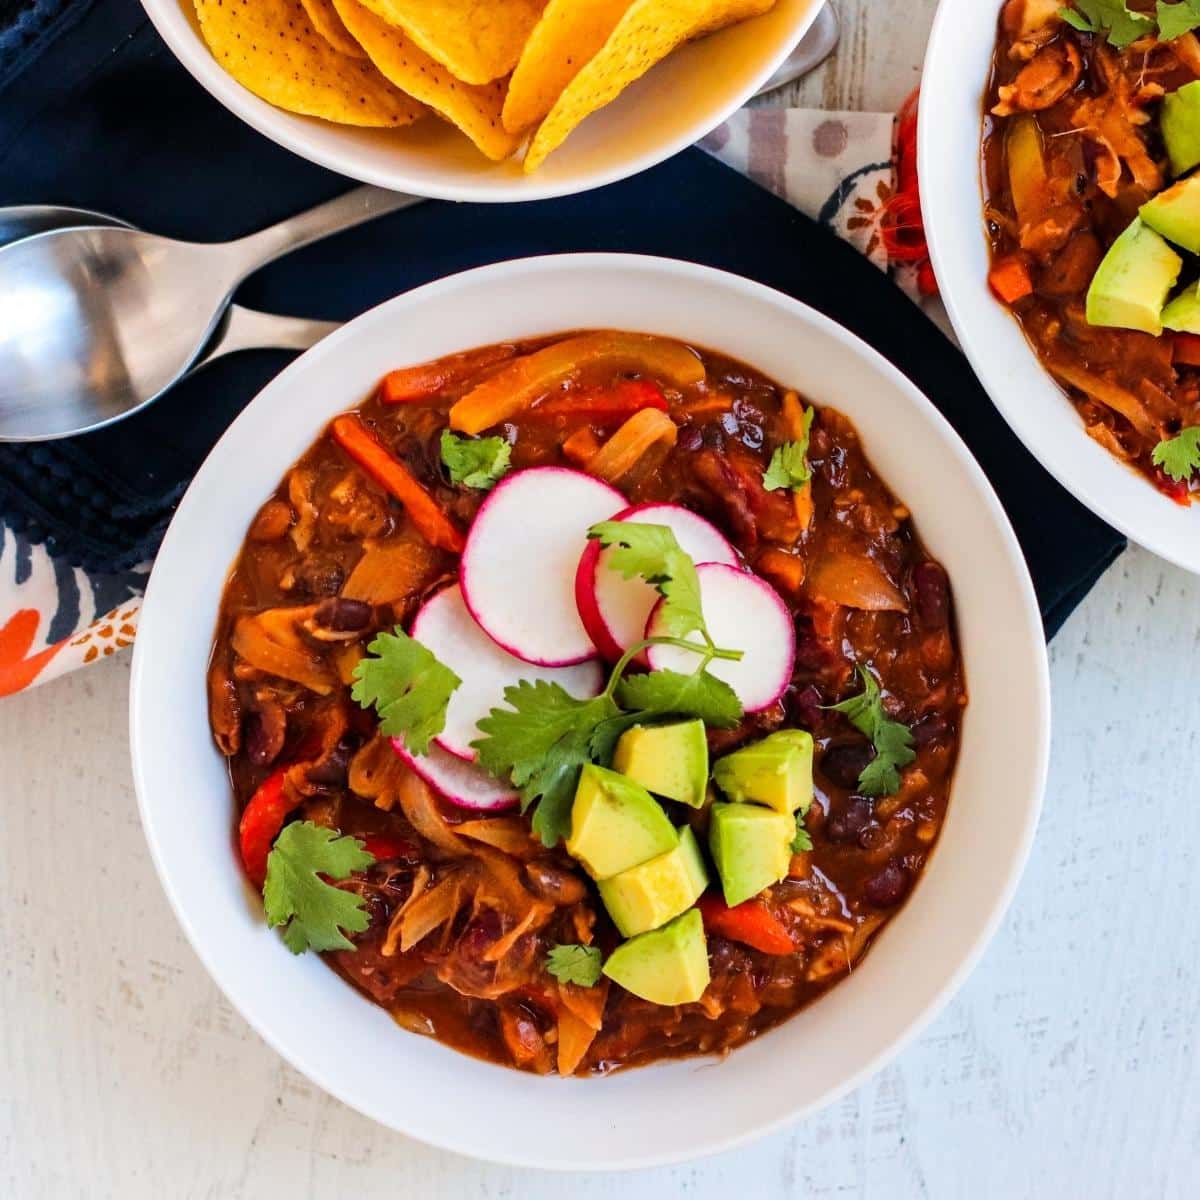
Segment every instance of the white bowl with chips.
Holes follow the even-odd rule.
[[[130,702],[132,759],[144,830],[167,897],[200,959],[236,1008],[280,1054],[321,1087],[390,1128],[458,1153],[516,1165],[578,1170],[646,1167],[730,1149],[825,1106],[881,1068],[931,1019],[961,985],[1000,923],[1024,865],[1040,809],[1050,741],[1048,671],[1040,615],[1020,548],[996,496],[969,451],[932,404],[873,349],[811,308],[756,283],[694,264],[639,256],[591,254],[524,259],[474,270],[417,288],[355,319],[290,365],[248,405],[211,452],[178,508],[150,577],[136,645]],[[360,401],[390,368],[492,343],[587,328],[618,328],[678,337],[735,357],[850,416],[875,467],[912,511],[923,541],[949,571],[970,698],[944,831],[916,890],[860,964],[823,998],[727,1057],[666,1061],[604,1078],[542,1078],[475,1059],[402,1029],[313,955],[290,956],[243,878],[231,836],[235,818],[226,765],[208,730],[206,671],[224,581],[256,510],[334,414]]]
[[[180,62],[217,100],[265,136],[306,159],[357,180],[408,193],[459,201],[504,202],[541,199],[585,191],[641,172],[696,142],[744,104],[781,64],[810,26],[825,0],[778,0],[773,10],[681,47],[622,92],[613,102],[588,117],[534,173],[524,173],[520,152],[502,162],[489,162],[461,132],[434,116],[399,129],[358,128],[297,115],[276,107],[246,89],[221,67],[201,35],[192,0],[141,0],[149,18]]]

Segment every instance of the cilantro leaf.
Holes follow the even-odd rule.
[[[268,926],[284,926],[282,940],[295,955],[310,948],[319,951],[356,948],[342,931],[363,932],[369,922],[362,896],[333,886],[319,877],[341,880],[372,865],[375,860],[359,840],[307,821],[288,823],[279,835],[269,855],[263,894]]]
[[[767,469],[762,476],[763,486],[769,491],[791,488],[796,489],[804,486],[812,476],[807,459],[810,432],[815,410],[810,406],[804,411],[802,435],[800,439],[784,443],[775,449]]]
[[[900,778],[898,768],[914,761],[913,738],[907,726],[888,717],[883,707],[879,684],[870,672],[860,666],[859,671],[864,687],[863,693],[828,707],[845,715],[852,725],[872,741],[876,754],[859,775],[859,790],[866,796],[890,795],[900,787]]]
[[[792,853],[801,853],[813,850],[813,844],[804,822],[804,814],[798,812],[795,819],[796,823],[795,835],[791,845]]]
[[[1155,31],[1155,21],[1149,15],[1130,10],[1124,0],[1073,0],[1074,8],[1059,8],[1058,15],[1075,29],[1085,32],[1106,34],[1109,43],[1118,49],[1123,49],[1138,38]]]
[[[616,696],[621,707],[630,710],[600,723],[592,735],[590,747],[593,759],[603,765],[610,763],[618,739],[629,727],[669,715],[700,718],[708,725],[719,728],[734,728],[745,715],[741,703],[732,689],[722,680],[702,669],[687,675],[663,669],[624,678],[617,687]]]
[[[462,680],[419,642],[398,627],[391,633],[382,633],[368,645],[368,655],[355,668],[351,696],[364,708],[374,706],[380,718],[380,730],[388,736],[401,737],[410,754],[426,755],[431,740],[444,728],[448,701]]]
[[[470,438],[457,435],[446,428],[441,435],[441,459],[449,473],[452,483],[479,490],[489,490],[510,469],[511,445],[503,437]]]
[[[547,847],[553,846],[569,831],[571,805],[581,765],[590,760],[591,739],[598,725],[618,715],[617,705],[606,692],[590,700],[577,700],[556,683],[524,680],[504,690],[505,707],[494,708],[477,725],[484,737],[471,744],[478,752],[478,764],[498,779],[508,779],[521,793],[523,812],[537,801],[532,826]]]
[[[1153,464],[1161,468],[1166,475],[1177,482],[1188,479],[1195,471],[1200,470],[1200,426],[1186,426],[1174,437],[1160,441],[1154,448],[1151,456]]]
[[[672,530],[668,526],[628,521],[604,521],[590,527],[588,537],[613,550],[607,564],[626,578],[640,577],[655,588],[665,600],[658,621],[667,636],[683,637],[692,632],[705,630],[698,577],[692,559],[680,546]]]
[[[575,984],[582,987],[593,987],[600,979],[602,963],[602,955],[599,947],[576,944],[560,944],[550,950],[545,963],[547,971],[561,982]]]
[[[1156,7],[1160,41],[1170,41],[1200,26],[1200,0],[1181,0],[1177,3],[1168,3],[1158,0]]]

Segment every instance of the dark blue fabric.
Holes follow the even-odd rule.
[[[525,255],[599,249],[656,254],[702,262],[751,277],[805,300],[864,337],[918,384],[958,429],[992,479],[1022,541],[1051,635],[1124,546],[1123,539],[1067,495],[1026,452],[1001,420],[962,357],[885,276],[832,233],[701,152],[693,149],[634,179],[583,196],[527,205],[483,206],[429,202],[302,250],[256,274],[240,289],[239,300],[268,311],[344,320],[400,291],[464,268]],[[54,202],[99,209],[165,234],[210,241],[245,234],[344,190],[347,182],[264,140],[217,104],[174,61],[142,14],[137,0],[99,0],[0,95],[0,204]],[[42,446],[0,446],[0,513],[30,534],[51,538],[57,554],[93,569],[122,569],[152,552],[182,488],[229,421],[289,357],[283,352],[253,352],[217,362],[132,419],[96,434]]]

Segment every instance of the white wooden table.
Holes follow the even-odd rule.
[[[1196,795],[1200,582],[1136,550],[1127,554],[1077,612],[1052,647],[1055,730],[1046,814],[1016,903],[977,972],[931,1028],[880,1076],[823,1114],[747,1149],[688,1166],[623,1176],[554,1176],[477,1164],[393,1135],[332,1100],[286,1066],[235,1014],[208,979],[174,923],[149,862],[137,820],[126,742],[127,660],[113,660],[0,705],[0,1199],[177,1200],[195,1197],[593,1197],[791,1197],[1148,1198],[1196,1196],[1200,1171],[1200,924],[1196,920],[1200,807]],[[933,1],[840,0],[845,29],[839,56],[798,91],[801,103],[893,109],[914,84]]]

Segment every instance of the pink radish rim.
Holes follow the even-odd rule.
[[[399,738],[391,738],[392,750],[441,798],[460,810],[474,812],[495,812],[508,811],[519,804],[519,796],[515,791],[507,790],[497,781],[493,781],[498,799],[492,804],[469,803],[449,792],[424,760],[429,756],[413,755]],[[474,765],[455,758],[455,763],[476,770],[484,780],[491,780],[490,776]]]
[[[752,571],[739,569],[722,563],[709,563],[696,566],[698,571],[719,569],[735,573],[741,579],[752,583],[765,593],[774,607],[786,615],[787,641],[786,660],[789,666],[777,691],[764,703],[743,707],[747,714],[760,712],[776,703],[787,690],[794,670],[796,641],[794,621],[790,610],[778,592],[766,581]],[[655,636],[651,631],[664,602],[661,598],[655,605],[647,619],[646,636]],[[653,652],[657,647],[649,647],[647,653],[653,670]]]
[[[592,652],[564,659],[532,658],[520,652],[510,644],[492,634],[480,617],[470,598],[468,556],[474,531],[488,510],[508,486],[533,472],[556,473],[583,477],[600,487],[606,488],[622,504],[626,504],[627,498],[615,488],[582,472],[560,466],[529,467],[508,475],[494,488],[477,512],[468,534],[460,561],[459,581],[467,609],[485,634],[500,647],[514,657],[537,666],[553,667],[577,665],[597,656]],[[586,529],[581,534],[586,539]]]

